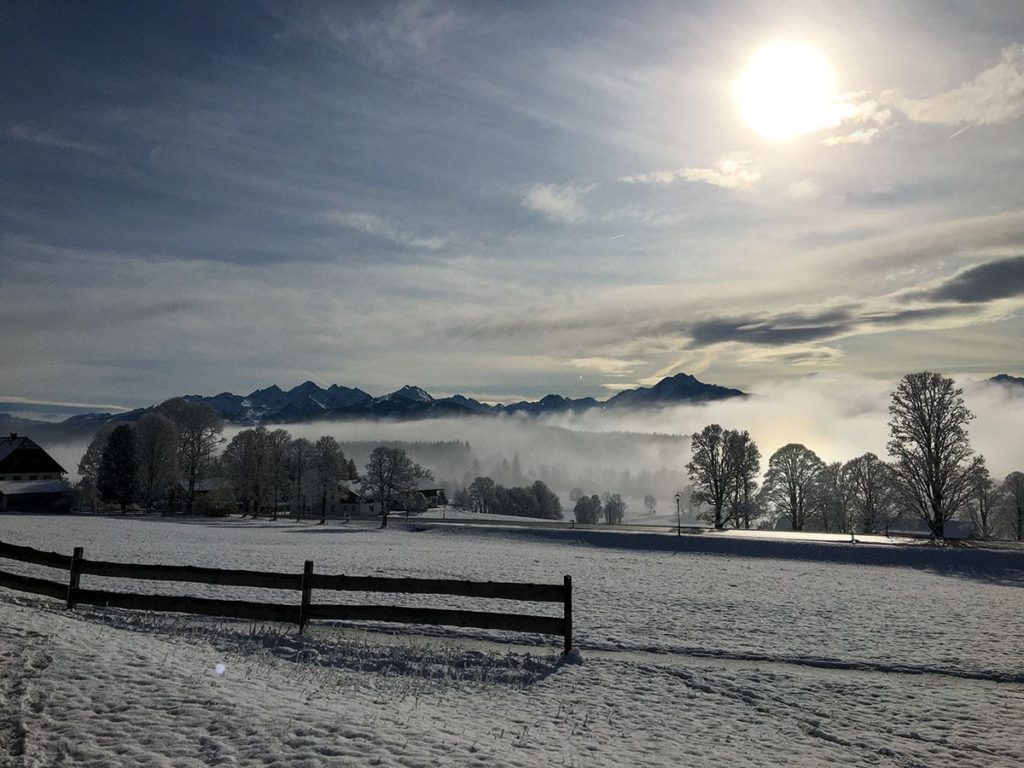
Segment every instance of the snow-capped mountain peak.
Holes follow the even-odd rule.
[[[415,402],[429,403],[435,401],[431,395],[421,388],[413,385],[406,385],[386,396],[389,399],[400,399],[409,400]]]

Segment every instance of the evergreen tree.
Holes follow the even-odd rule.
[[[78,465],[78,472],[82,479],[79,484],[81,492],[81,498],[89,505],[93,512],[97,512],[97,503],[101,497],[98,490],[99,475],[102,457],[114,427],[108,424],[100,428],[94,435],[86,449]]]
[[[120,425],[111,432],[101,458],[98,474],[98,489],[104,500],[120,504],[121,514],[126,514],[128,506],[136,500],[138,493],[138,470],[134,436],[131,428],[126,425]]]

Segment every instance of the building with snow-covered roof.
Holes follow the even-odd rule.
[[[63,478],[65,469],[39,445],[26,436],[10,433],[8,437],[0,438],[0,512],[27,511],[65,511],[70,508],[72,489]]]
[[[371,498],[363,498],[358,492],[347,486],[343,485],[339,487],[329,511],[328,517],[372,517],[380,514],[380,506]]]
[[[67,471],[40,446],[29,438],[13,432],[6,437],[0,438],[0,482],[13,481],[60,480]]]

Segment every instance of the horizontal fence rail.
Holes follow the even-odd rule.
[[[562,635],[564,627],[562,618],[543,616],[519,615],[461,610],[380,606],[346,605],[315,605],[310,607],[310,618],[344,620],[391,622],[523,631],[543,634]]]
[[[67,585],[43,579],[29,577],[2,571],[0,571],[0,587],[63,599],[66,595],[68,589]]]
[[[0,542],[0,558],[30,563],[63,570],[68,570],[71,565],[72,557],[54,552],[45,552],[28,547]]]
[[[183,613],[255,620],[298,623],[299,606],[295,605],[161,595],[150,595],[78,589],[76,603],[107,607],[164,612]]]
[[[68,571],[68,578],[64,583],[0,571],[0,587],[66,600],[69,610],[80,604],[135,610],[181,613],[298,624],[301,633],[310,620],[364,621],[505,630],[563,636],[565,654],[572,649],[572,577],[565,576],[561,585],[508,582],[479,582],[451,579],[426,579],[315,574],[313,561],[306,561],[302,574],[85,560],[83,549],[77,546],[71,556],[0,542],[0,558]],[[327,604],[311,602],[313,589],[328,592],[422,594],[532,602],[563,603],[562,617],[482,611],[376,605]],[[148,581],[167,581],[299,591],[301,595],[299,605],[86,589],[80,587],[81,575]]]
[[[270,573],[255,571],[207,568],[188,566],[172,566],[148,564],[137,564],[82,560],[80,573],[113,578],[187,582],[228,586],[251,587],[290,590],[301,590],[302,576],[298,574]]]
[[[458,580],[347,576],[343,575],[313,575],[312,580],[313,588],[325,590],[394,593],[439,594],[454,596],[489,598],[537,602],[564,602],[564,585],[557,585],[503,582],[475,582]]]

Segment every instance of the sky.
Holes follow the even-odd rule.
[[[775,382],[816,375],[889,378],[925,368],[975,378],[1024,370],[1024,13],[1018,2],[816,2],[531,3],[4,3],[0,8],[0,401],[138,406],[183,393],[247,392],[270,384],[337,383],[379,394],[413,383],[437,395],[459,392],[492,401],[539,397],[549,392],[600,398],[683,371],[707,381],[754,391]]]

